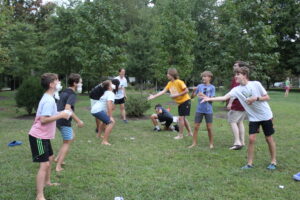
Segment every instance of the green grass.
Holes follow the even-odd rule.
[[[172,138],[177,134],[170,132],[152,132],[152,126],[150,120],[129,120],[129,124],[124,124],[119,117],[119,109],[114,114],[117,121],[110,138],[111,147],[101,145],[94,132],[95,127],[94,119],[89,112],[89,100],[87,96],[80,96],[76,108],[76,113],[85,123],[85,127],[81,129],[74,127],[77,137],[66,160],[65,171],[59,174],[52,172],[52,180],[63,184],[58,187],[45,188],[45,195],[47,199],[56,200],[113,200],[115,196],[122,196],[127,200],[156,200],[215,199],[300,199],[299,189],[300,183],[292,180],[292,175],[300,171],[300,158],[299,114],[300,106],[299,102],[300,94],[292,92],[288,98],[284,98],[282,92],[270,92],[271,99],[270,104],[274,114],[274,121],[276,132],[274,136],[277,143],[278,159],[278,170],[272,172],[265,169],[270,161],[266,143],[262,133],[257,138],[256,153],[254,162],[255,169],[243,172],[240,167],[246,164],[246,147],[240,151],[231,151],[227,149],[232,145],[233,139],[229,126],[225,119],[214,117],[215,149],[209,150],[206,130],[203,126],[199,132],[199,145],[193,149],[186,148],[191,144],[192,137],[186,137],[178,142]],[[17,114],[12,92],[0,92],[0,111],[0,200],[23,200],[35,198],[35,178],[38,168],[38,164],[32,162],[27,133],[33,122],[33,118],[25,120],[18,117],[26,113],[21,108]],[[56,139],[52,141],[53,149],[56,154],[62,141],[59,132],[57,132]],[[213,103],[215,114],[225,114],[222,103]],[[23,140],[23,145],[15,147],[7,147],[7,143],[13,140]],[[163,104],[171,101],[166,95],[153,101],[152,105],[159,102]],[[193,128],[193,119],[196,103],[194,99],[191,114],[189,120]],[[171,112],[177,116],[177,105],[171,105]],[[285,189],[280,189],[278,185],[284,185]],[[148,110],[147,115],[151,114],[154,110]]]

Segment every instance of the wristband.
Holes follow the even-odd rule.
[[[259,101],[259,97],[258,96],[256,100]]]

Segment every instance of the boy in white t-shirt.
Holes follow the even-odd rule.
[[[115,95],[112,91],[116,88],[115,87],[110,80],[109,80],[102,82],[102,86],[105,92],[104,93],[96,103],[92,106],[91,110],[91,114],[95,117],[101,121],[106,125],[103,138],[102,144],[107,145],[111,145],[108,141],[110,133],[111,133],[113,126],[114,128],[115,121],[112,116],[113,106]],[[98,134],[100,137],[101,133],[101,129],[98,130]]]
[[[117,78],[120,82],[119,88],[118,91],[115,96],[115,100],[114,104],[116,105],[120,105],[120,109],[121,115],[122,118],[124,123],[128,123],[127,119],[126,118],[125,101],[127,97],[126,95],[126,91],[125,89],[128,85],[127,80],[125,76],[125,69],[121,68],[120,70],[119,68],[119,76],[115,77],[116,80]]]
[[[56,125],[56,120],[64,118],[67,119],[71,116],[72,112],[63,112],[58,113],[54,97],[53,97],[56,90],[57,85],[59,81],[57,75],[52,73],[44,73],[41,78],[41,85],[46,91],[40,101],[39,104],[34,123],[31,128],[29,132],[29,141],[31,149],[32,154],[33,162],[40,162],[40,167],[36,179],[36,187],[37,193],[36,200],[44,200],[44,187],[46,186],[59,185],[56,183],[51,183],[50,178],[51,167],[51,163],[53,160],[53,152],[51,144],[50,139],[54,139],[55,135]]]
[[[249,134],[248,157],[248,163],[241,169],[248,169],[253,168],[254,149],[254,145],[256,138],[257,133],[259,133],[259,128],[261,125],[264,132],[267,144],[268,144],[271,157],[271,162],[266,169],[272,170],[276,169],[276,146],[272,136],[275,133],[272,122],[273,114],[268,103],[267,102],[270,98],[260,82],[256,81],[249,81],[249,69],[246,67],[242,67],[235,70],[235,75],[237,82],[241,84],[234,88],[227,94],[225,96],[212,98],[205,97],[202,102],[213,101],[225,101],[231,97],[237,98],[243,106],[248,115],[249,121]]]

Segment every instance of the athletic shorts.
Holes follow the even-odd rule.
[[[120,99],[116,99],[114,100],[114,104],[124,104],[125,102],[125,97],[124,97]]]
[[[92,109],[93,106],[97,101],[98,100],[90,99],[91,107]]]
[[[178,106],[178,112],[179,116],[188,116],[190,115],[191,101],[192,100],[188,100]]]
[[[72,127],[66,126],[58,126],[57,128],[60,130],[62,138],[64,139],[62,140],[72,140],[73,138],[73,131]]]
[[[253,122],[249,122],[249,134],[254,134],[259,133],[259,129],[261,125],[265,136],[270,136],[275,133],[275,131],[273,127],[272,119],[265,121]]]
[[[173,122],[173,117],[171,118],[160,115],[158,115],[158,118],[159,122],[165,122],[165,126],[168,128]]]
[[[244,120],[246,116],[246,112],[244,111],[242,111],[230,110],[227,115],[228,117],[228,122],[231,123],[238,123]]]
[[[212,123],[213,121],[213,115],[212,113],[208,114],[204,113],[197,113],[196,111],[195,118],[195,123],[201,123],[203,119],[204,116],[205,118],[206,123]]]
[[[29,141],[31,149],[33,162],[47,162],[49,161],[49,157],[53,155],[53,151],[50,140],[48,139],[39,139],[29,135]]]
[[[101,111],[97,113],[92,113],[92,115],[101,121],[105,124],[107,125],[111,123],[110,117],[109,117],[105,111]]]

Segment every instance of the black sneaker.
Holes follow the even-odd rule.
[[[179,127],[176,123],[176,125],[174,125],[175,131],[179,132]]]
[[[153,131],[157,131],[158,132],[162,130],[155,127],[153,130]]]

